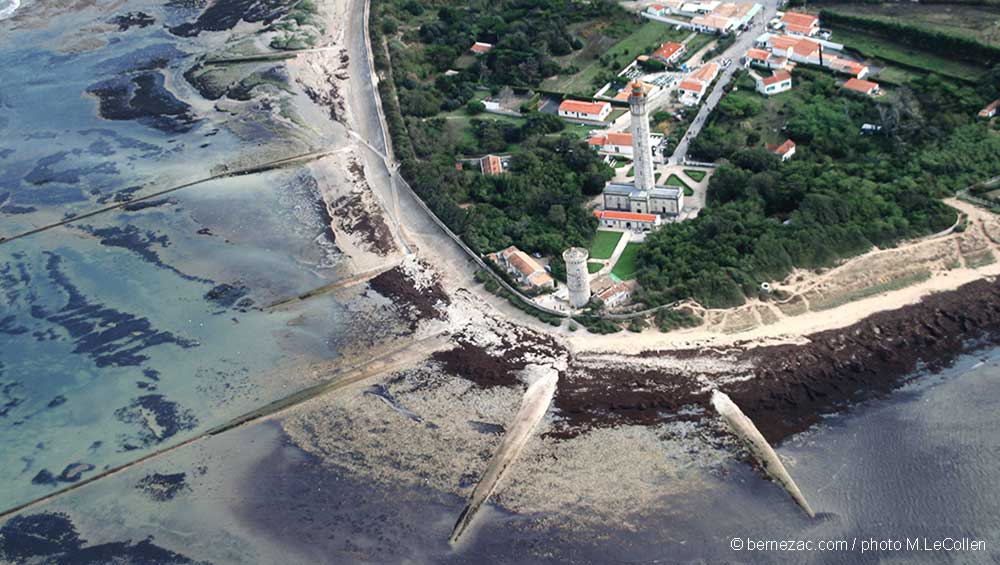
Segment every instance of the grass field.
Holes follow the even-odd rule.
[[[623,281],[634,278],[637,270],[637,257],[640,245],[639,243],[630,242],[626,246],[612,270],[611,274],[616,280]]]
[[[696,182],[700,182],[704,179],[708,172],[705,171],[689,169],[683,169],[684,174]]]
[[[923,4],[911,2],[901,3],[863,4],[841,3],[822,3],[811,6],[820,9],[829,9],[846,14],[897,22],[975,39],[984,43],[1000,46],[1000,3],[992,6],[952,4]],[[840,41],[835,35],[834,41]]]
[[[588,273],[592,274],[598,272],[603,268],[604,264],[597,262],[588,262],[587,265],[588,269]]]
[[[624,233],[614,231],[598,230],[591,244],[589,252],[591,258],[598,259],[609,259],[612,255],[620,240]]]
[[[681,179],[677,174],[671,174],[668,178],[665,184],[669,186],[676,186],[685,187],[689,188],[688,184]]]
[[[984,72],[985,68],[946,58],[932,52],[917,50],[910,47],[895,43],[883,38],[867,34],[834,27],[834,40],[855,49],[867,57],[906,65],[952,77],[968,80],[975,80]]]
[[[604,50],[589,49],[587,45],[579,51],[560,60],[562,66],[575,65],[581,70],[575,74],[567,76],[561,75],[549,78],[542,83],[543,89],[567,93],[582,93],[591,94],[600,86],[592,84],[596,78],[604,69],[617,73],[638,55],[650,52],[664,42],[682,40],[688,32],[675,30],[670,26],[655,21],[648,21],[634,28],[633,32],[616,43],[611,48]],[[607,54],[615,60],[611,66],[602,65],[599,58]],[[599,43],[607,39],[599,34],[588,39],[588,43]]]

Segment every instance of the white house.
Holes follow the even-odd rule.
[[[697,105],[701,101],[709,86],[719,73],[719,65],[711,62],[704,65],[681,81],[678,88],[680,94],[679,99],[682,104],[689,106]]]
[[[824,65],[837,72],[847,74],[859,79],[864,79],[869,73],[869,68],[865,65],[861,63],[844,58],[835,56],[824,56],[823,61]]]
[[[614,284],[598,292],[596,296],[601,299],[606,307],[613,308],[620,306],[626,303],[630,300],[638,286],[637,281],[633,279]]]
[[[601,122],[611,113],[611,105],[607,102],[588,102],[576,100],[565,100],[559,105],[558,114],[560,117],[595,122]]]
[[[611,229],[628,230],[638,233],[648,232],[657,229],[661,224],[661,217],[656,214],[638,213],[610,210],[595,210],[594,214],[600,221],[601,227]]]
[[[784,92],[791,89],[792,85],[792,79],[790,73],[784,70],[774,71],[773,76],[767,77],[756,77],[756,88],[757,92],[763,95],[768,96]]]
[[[488,52],[493,48],[493,44],[482,42],[477,41],[470,47],[470,51],[478,55],[484,54]]]
[[[784,30],[790,34],[811,37],[817,35],[820,30],[818,17],[813,15],[790,11],[787,11],[781,18],[780,22]]]
[[[532,288],[554,288],[554,281],[541,265],[528,255],[513,245],[499,252],[489,254],[487,257],[513,277],[521,285]]]
[[[998,99],[988,105],[980,111],[977,115],[981,118],[991,118],[997,115],[998,111],[1000,108],[1000,99]]]
[[[668,42],[661,45],[657,50],[653,52],[652,57],[664,63],[669,64],[676,62],[683,54],[686,49],[684,45],[678,42]]]
[[[600,152],[605,153],[625,156],[630,158],[633,154],[633,141],[631,133],[627,133],[609,132],[609,133],[592,136],[588,140],[589,146]]]
[[[779,145],[771,144],[767,144],[767,150],[779,156],[783,162],[786,161],[794,155],[796,151],[796,144],[791,140],[789,139]]]

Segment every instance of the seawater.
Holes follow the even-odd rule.
[[[0,244],[0,492],[0,509],[7,509],[174,444],[289,393],[299,385],[296,368],[315,359],[334,360],[346,335],[344,306],[328,296],[294,311],[270,313],[260,307],[336,280],[339,254],[328,237],[316,184],[305,166],[248,176],[211,181],[158,198]],[[235,37],[227,31],[183,39],[164,28],[195,18],[199,12],[180,3],[132,1],[113,14],[92,7],[74,11],[63,3],[35,4],[17,18],[0,21],[0,237],[9,237],[99,208],[210,175],[221,164],[240,161],[266,145],[283,141],[277,133],[235,136],[181,76],[196,59]],[[137,11],[155,19],[153,25],[118,26],[112,18]],[[140,89],[147,93],[143,105],[128,102]]]

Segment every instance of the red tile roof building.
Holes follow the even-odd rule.
[[[790,73],[784,70],[774,71],[772,76],[760,78],[756,81],[756,90],[760,93],[766,96],[780,93],[791,89],[792,85],[792,79]]]
[[[558,111],[559,116],[561,117],[591,121],[603,121],[606,116],[611,112],[611,105],[607,102],[588,102],[576,100],[564,100],[560,105]]]
[[[676,42],[669,42],[661,45],[657,50],[653,52],[652,57],[657,59],[665,63],[673,63],[684,53],[685,49],[683,44]]]
[[[493,44],[481,42],[476,42],[470,47],[470,51],[476,54],[483,54],[488,52],[493,48]]]
[[[601,226],[606,228],[638,231],[649,231],[658,227],[662,221],[659,215],[609,210],[595,210],[594,215],[601,221]]]
[[[982,118],[991,118],[997,115],[998,111],[1000,111],[1000,98],[988,105],[978,113],[978,116]]]
[[[514,277],[519,284],[530,287],[543,288],[554,288],[554,282],[552,278],[538,262],[515,246],[511,246],[499,252],[489,254],[487,257]]]
[[[793,34],[808,36],[812,36],[819,32],[819,18],[813,15],[789,11],[782,16],[781,21],[787,31]]]
[[[503,166],[500,157],[493,155],[487,155],[480,160],[481,172],[486,175],[498,175],[503,173]]]
[[[879,84],[874,82],[855,78],[850,78],[842,86],[847,89],[871,96],[877,94],[879,90]]]
[[[631,133],[610,132],[610,133],[592,136],[588,140],[588,145],[602,152],[625,155],[633,155],[633,149],[632,145],[633,139]]]
[[[782,161],[786,161],[795,154],[796,146],[792,140],[789,139],[779,145],[771,144],[767,144],[767,150],[781,157]]]

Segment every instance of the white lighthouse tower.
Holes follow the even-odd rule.
[[[566,265],[566,272],[569,302],[573,308],[581,308],[589,302],[591,294],[589,282],[589,275],[587,265],[589,254],[585,248],[573,247],[564,251],[562,256]]]
[[[643,85],[640,81],[635,81],[630,84],[631,92],[629,98],[629,103],[631,119],[630,126],[633,143],[634,187],[640,191],[650,191],[654,188],[655,182],[652,151],[650,140],[650,131],[646,105],[647,101]]]

